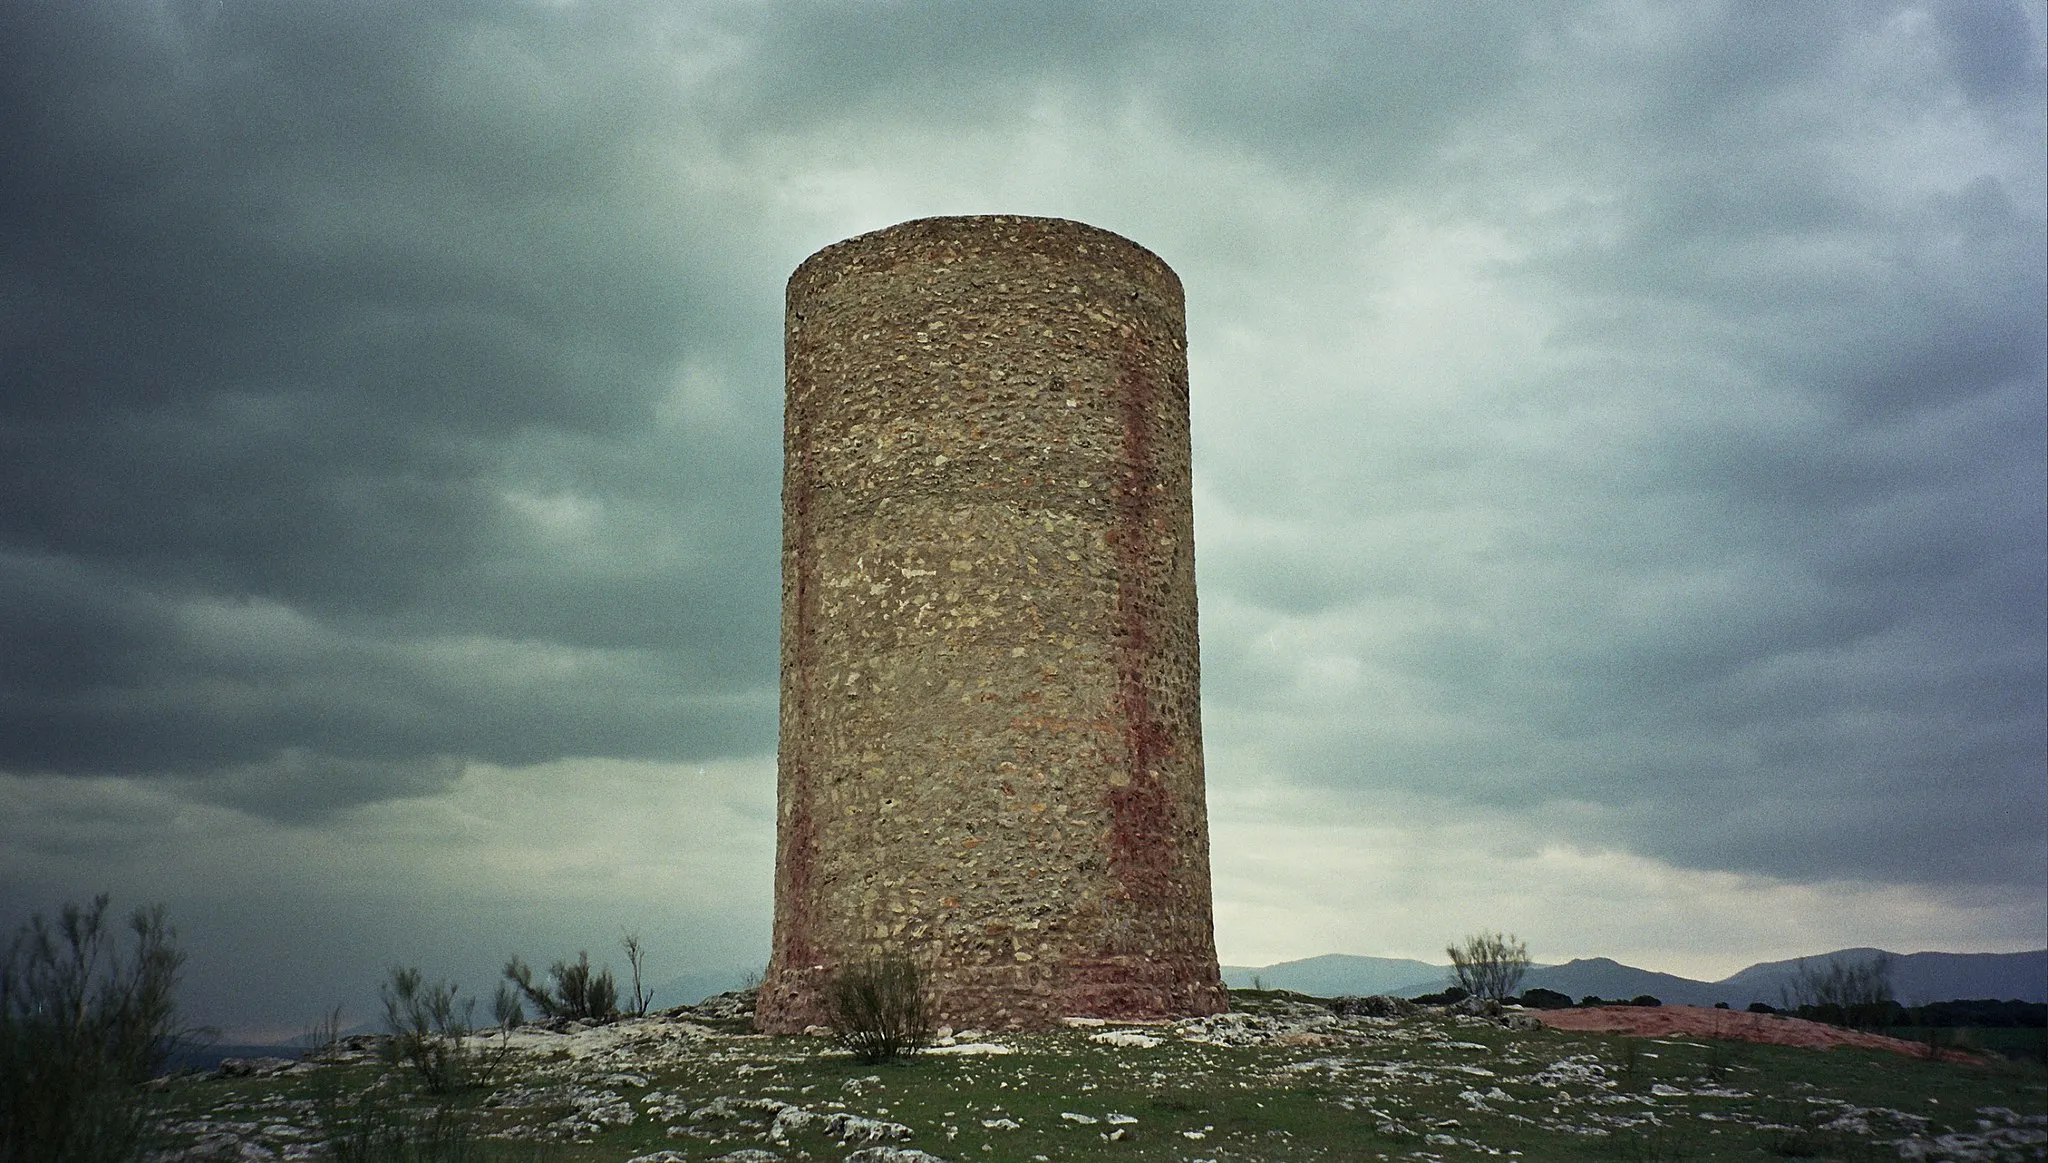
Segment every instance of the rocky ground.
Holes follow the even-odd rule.
[[[166,1146],[158,1158],[252,1162],[330,1159],[343,1139],[457,1137],[499,1157],[642,1163],[781,1163],[805,1158],[890,1163],[1120,1158],[1205,1163],[1295,1159],[1884,1158],[1967,1161],[2048,1159],[2048,1090],[2038,1069],[1938,1061],[1853,1048],[1827,1053],[1778,1045],[1741,1048],[1717,1039],[1766,1024],[1734,1021],[1706,1034],[1675,1007],[1660,1019],[1623,1014],[1656,1037],[1629,1038],[1545,1027],[1557,1016],[1478,1006],[1445,1009],[1380,998],[1317,1001],[1292,995],[1237,993],[1234,1013],[1157,1025],[1076,1021],[1061,1031],[1031,1035],[948,1030],[913,1066],[861,1067],[825,1039],[752,1035],[744,995],[600,1026],[559,1020],[468,1040],[471,1085],[450,1098],[427,1094],[412,1075],[381,1063],[382,1039],[352,1037],[311,1062],[228,1060],[217,1075],[167,1081]]]

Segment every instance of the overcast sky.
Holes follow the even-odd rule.
[[[656,978],[766,963],[776,735],[782,284],[798,261],[831,241],[921,215],[1002,212],[1075,217],[1141,241],[1179,271],[1189,302],[1204,696],[1219,952],[1237,965],[1337,952],[1441,958],[1444,942],[1484,926],[1520,933],[1540,961],[1599,955],[1698,977],[1845,946],[2002,952],[2048,945],[2048,422],[2043,3],[1398,3],[337,0],[18,0],[0,5],[0,924],[109,890],[118,909],[163,900],[189,954],[186,1008],[237,1037],[300,1032],[335,1003],[367,1021],[384,967],[404,962],[486,993],[505,956],[617,958],[620,931],[640,931]]]

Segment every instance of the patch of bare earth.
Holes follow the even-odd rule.
[[[1927,1044],[1841,1028],[1780,1014],[1765,1014],[1682,1005],[1656,1006],[1609,1006],[1533,1012],[1535,1017],[1551,1028],[1577,1032],[1615,1033],[1642,1036],[1691,1036],[1819,1049],[1843,1046],[1887,1051],[1917,1057],[1927,1057],[1931,1051]],[[1945,1049],[1939,1052],[1942,1060],[1964,1062],[1980,1060],[1973,1054]]]

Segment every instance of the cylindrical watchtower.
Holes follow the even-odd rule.
[[[921,219],[844,241],[810,256],[791,277],[787,295],[781,727],[774,941],[757,1011],[762,1029],[787,1033],[824,1019],[823,982],[840,966],[898,952],[925,966],[939,1018],[960,1025],[1043,1027],[1068,1014],[1136,1018],[1214,1013],[1227,1007],[1214,950],[1201,739],[1184,308],[1179,279],[1155,254],[1115,234],[1064,219],[991,216]]]

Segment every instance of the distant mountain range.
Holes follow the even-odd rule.
[[[1802,962],[1816,970],[1832,959],[1864,960],[1885,952],[1867,947],[1819,954],[1809,958],[1754,964],[1720,981],[1708,982],[1631,967],[1606,958],[1577,959],[1560,965],[1531,966],[1521,988],[1547,988],[1576,999],[1589,995],[1621,1000],[1647,994],[1670,1004],[1712,1005],[1723,1001],[1740,1010],[1757,1001],[1780,1006]],[[1979,998],[2048,1002],[2048,949],[2008,954],[1957,954],[1933,952],[1889,954],[1894,996],[1904,1004]],[[1261,967],[1224,966],[1224,982],[1238,989],[1258,985],[1319,996],[1386,994],[1407,997],[1439,991],[1455,981],[1449,966],[1414,960],[1333,954]]]
[[[1318,997],[1386,995],[1404,997],[1441,990],[1449,979],[1449,968],[1417,960],[1331,954],[1255,968],[1222,966],[1223,981],[1232,988],[1284,989]]]

